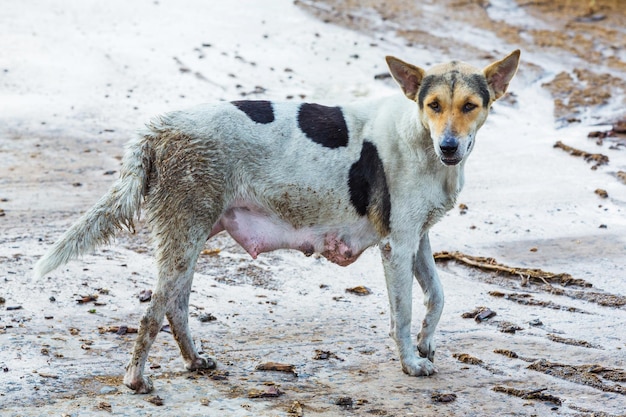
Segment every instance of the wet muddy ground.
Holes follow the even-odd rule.
[[[198,265],[191,301],[191,326],[197,345],[219,363],[216,372],[183,373],[177,347],[165,325],[151,351],[147,372],[156,382],[153,394],[133,396],[121,380],[137,326],[155,281],[148,230],[142,222],[136,234],[121,233],[113,245],[65,266],[36,283],[29,278],[34,264],[49,245],[106,190],[117,174],[123,144],[136,121],[133,111],[143,112],[152,96],[141,96],[142,72],[129,63],[133,81],[105,87],[102,96],[124,84],[124,95],[115,102],[123,110],[72,110],[71,116],[29,121],[13,118],[0,129],[0,403],[0,416],[84,415],[305,416],[626,416],[626,179],[625,138],[612,124],[624,119],[625,38],[622,1],[493,2],[447,0],[442,2],[365,2],[305,1],[280,3],[319,61],[334,48],[333,41],[317,46],[340,25],[360,34],[340,36],[348,55],[341,72],[363,67],[363,84],[385,83],[375,79],[385,67],[369,67],[368,55],[379,59],[386,47],[396,54],[414,47],[431,58],[458,59],[485,63],[518,46],[527,57],[519,74],[521,82],[502,106],[495,109],[493,130],[531,106],[524,92],[538,83],[554,105],[548,118],[563,126],[605,124],[587,131],[616,131],[600,139],[574,130],[548,137],[527,156],[522,149],[518,159],[532,165],[512,174],[506,167],[515,163],[476,155],[483,168],[476,167],[459,206],[433,230],[432,241],[446,294],[446,307],[437,333],[436,376],[414,379],[402,374],[388,330],[387,297],[377,249],[368,250],[356,264],[343,269],[318,258],[280,250],[253,261],[228,236],[220,235],[208,242]],[[254,61],[233,49],[216,52],[211,67],[200,71],[200,55],[220,48],[218,43],[200,51],[175,51],[173,76],[182,89],[223,73],[230,86],[206,94],[213,100],[245,94],[260,97],[292,96],[369,95],[361,84],[347,82],[319,91],[299,83],[297,64],[283,64],[279,81],[272,85],[254,71],[281,58]],[[511,191],[499,183],[517,184],[526,169],[544,181]],[[250,18],[269,21],[261,33],[273,49],[288,48],[274,38],[269,17]],[[585,148],[579,158],[553,147],[558,139],[573,149]],[[424,311],[415,286],[414,333]],[[590,171],[600,157],[584,162],[585,154],[608,154],[609,161]],[[498,149],[496,134],[484,132],[486,141]],[[567,71],[554,63],[555,58],[574,63]],[[186,99],[200,100],[190,87]],[[334,67],[345,61],[326,57]],[[505,170],[508,180],[492,179]]]

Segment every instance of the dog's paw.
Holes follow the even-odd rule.
[[[427,358],[421,358],[415,357],[414,359],[402,361],[402,368],[405,373],[411,376],[429,376],[437,372],[435,365]]]
[[[191,362],[186,364],[185,368],[190,371],[216,369],[216,363],[213,359],[206,357],[198,357]]]
[[[432,362],[434,362],[435,348],[435,344],[432,338],[427,339],[418,337],[417,347],[419,354],[422,358],[426,358]]]
[[[153,391],[153,384],[150,378],[143,376],[136,378],[125,376],[124,379],[124,384],[129,388],[137,394],[145,394],[149,393]]]

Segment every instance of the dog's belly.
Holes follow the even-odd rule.
[[[336,225],[317,225],[297,228],[288,222],[255,207],[247,206],[230,207],[214,226],[210,236],[225,230],[254,258],[263,253],[278,249],[294,249],[303,252],[306,256],[310,256],[314,253],[319,253],[332,262],[342,266],[346,266],[354,262],[366,248],[378,242],[378,237],[375,230],[366,217],[358,218],[346,224]]]

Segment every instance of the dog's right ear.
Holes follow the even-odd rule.
[[[395,80],[400,86],[405,95],[411,100],[415,101],[416,99],[419,88],[425,73],[425,71],[420,68],[405,62],[392,56],[387,56],[386,60],[391,74]]]

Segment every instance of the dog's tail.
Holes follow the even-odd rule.
[[[148,187],[148,182],[153,160],[153,153],[146,135],[128,145],[123,160],[120,176],[105,195],[74,224],[61,237],[53,246],[36,264],[34,270],[35,277],[40,278],[56,268],[81,255],[109,242],[117,230],[124,228],[134,232],[134,219],[139,213],[142,197],[146,195]]]

